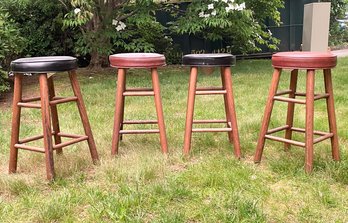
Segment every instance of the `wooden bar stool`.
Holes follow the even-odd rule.
[[[54,56],[52,57],[44,57],[22,58],[11,62],[11,69],[14,74],[14,88],[13,105],[12,128],[10,148],[9,173],[15,173],[17,169],[17,165],[18,149],[22,149],[36,152],[45,153],[47,178],[49,181],[55,177],[54,168],[53,149],[58,153],[62,153],[62,148],[75,143],[87,140],[92,159],[94,163],[99,160],[98,155],[83,100],[79,85],[76,77],[77,59],[73,57],[61,56]],[[76,102],[80,115],[84,129],[86,135],[81,135],[62,133],[59,126],[57,106],[59,104],[73,101]],[[43,135],[35,136],[19,140],[21,111],[22,106],[24,108],[35,108],[41,110],[42,117]],[[70,97],[59,97],[55,95],[53,80],[53,76],[48,77],[47,73],[63,72],[68,71],[74,96]],[[22,98],[22,83],[23,75],[28,73],[38,75],[40,87],[40,96],[29,98]],[[39,139],[43,139],[44,144],[44,148],[41,148],[25,144]],[[62,142],[61,137],[71,138],[71,141]],[[55,143],[52,142],[52,136],[54,136]],[[42,103],[32,103],[39,100]]]
[[[183,56],[183,64],[190,66],[190,75],[188,95],[185,132],[183,153],[186,155],[189,154],[191,143],[192,132],[228,132],[229,141],[234,143],[234,154],[237,158],[241,157],[240,145],[238,131],[232,87],[231,71],[230,66],[235,64],[235,56],[228,54],[191,54]],[[224,97],[226,119],[222,120],[193,120],[195,97],[197,95],[217,95],[221,93]],[[212,87],[196,88],[197,77],[198,73],[198,67],[220,67],[222,87]],[[226,123],[227,127],[225,128],[197,128],[193,129],[193,124],[204,124],[206,123]]]
[[[116,95],[115,117],[112,144],[112,155],[117,155],[119,142],[123,134],[144,134],[159,133],[160,137],[160,142],[163,154],[168,152],[166,134],[160,91],[160,84],[158,76],[157,67],[165,65],[165,58],[162,54],[148,53],[122,53],[118,54],[109,56],[110,66],[118,68],[117,90]],[[124,120],[124,116],[125,96],[154,96],[157,115],[157,120]],[[146,68],[151,70],[152,80],[152,88],[126,88],[126,73],[128,68]],[[123,130],[123,124],[158,124],[158,129],[136,130]]]
[[[311,172],[313,168],[313,146],[317,143],[330,138],[331,140],[332,154],[333,160],[340,161],[336,122],[331,74],[331,68],[335,68],[337,61],[337,57],[330,53],[304,52],[284,52],[274,54],[272,58],[272,64],[274,68],[273,77],[265,110],[264,116],[254,159],[255,163],[260,162],[265,142],[265,138],[285,143],[285,149],[289,148],[290,144],[305,148],[305,169],[307,173]],[[326,98],[329,127],[330,132],[314,131],[314,101]],[[287,116],[286,125],[268,130],[272,110],[274,101],[280,101],[288,103]],[[293,127],[294,108],[295,104],[304,104],[306,107],[306,118],[305,129]],[[277,91],[279,81],[282,69],[291,69],[290,90]],[[323,70],[324,76],[325,93],[319,94],[314,94],[315,72],[318,69]],[[296,92],[298,72],[299,69],[307,70],[306,79],[306,93]],[[292,140],[292,132],[298,132],[305,133],[305,142],[301,142]],[[271,134],[285,130],[285,138],[274,136]],[[304,96],[306,100],[296,99],[296,96]],[[283,97],[283,95],[289,95],[289,97]],[[314,138],[314,134],[319,137]]]

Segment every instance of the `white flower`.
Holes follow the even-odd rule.
[[[119,21],[117,26],[116,29],[118,31],[124,30],[126,28],[126,24],[120,21]]]
[[[271,37],[273,35],[271,31],[268,29],[268,32]]]
[[[217,14],[216,10],[213,10],[211,13],[212,16],[215,16]]]
[[[75,14],[77,14],[81,12],[81,9],[79,8],[75,8],[74,11]]]
[[[237,5],[237,10],[240,11],[245,9],[245,3],[241,3],[243,4]]]
[[[208,9],[214,9],[214,4],[213,3],[208,5]]]
[[[202,10],[199,14],[199,17],[202,17],[200,18],[204,17],[204,12]]]
[[[115,25],[115,27],[118,23],[118,21],[114,19],[112,21],[112,25]]]
[[[229,1],[227,0],[221,0],[226,3]]]

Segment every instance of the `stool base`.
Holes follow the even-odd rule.
[[[87,114],[78,82],[76,76],[76,71],[74,70],[68,72],[74,94],[74,97],[56,97],[55,94],[53,81],[53,77],[48,78],[46,73],[39,74],[40,92],[40,97],[27,98],[27,99],[22,98],[22,74],[15,74],[13,107],[12,128],[10,148],[9,173],[15,173],[17,170],[18,149],[22,149],[36,152],[45,153],[46,161],[46,171],[48,180],[53,180],[55,175],[54,169],[53,150],[60,154],[62,153],[62,148],[75,143],[87,140],[93,162],[96,163],[99,159],[94,140],[88,119]],[[63,133],[60,131],[57,108],[57,104],[76,101],[84,129],[86,135],[80,135]],[[30,108],[36,108],[41,110],[43,131],[43,135],[34,136],[19,140],[21,107]],[[26,145],[25,143],[31,142],[43,138],[44,148]],[[61,137],[67,137],[72,139],[72,140],[62,143]],[[54,135],[55,143],[51,140]],[[34,103],[36,101],[40,101],[40,104]]]

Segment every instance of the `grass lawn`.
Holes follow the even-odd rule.
[[[226,133],[194,133],[190,158],[185,159],[182,154],[189,70],[179,66],[160,69],[161,89],[169,148],[168,157],[161,154],[158,135],[125,135],[120,145],[120,154],[115,158],[111,157],[111,146],[116,80],[115,69],[108,69],[95,73],[83,69],[79,70],[79,79],[101,161],[100,165],[93,166],[86,142],[67,147],[62,156],[55,156],[56,180],[52,183],[46,182],[44,155],[20,150],[18,174],[7,175],[9,151],[11,112],[10,99],[1,106],[0,125],[0,222],[348,222],[348,87],[348,58],[339,58],[338,67],[333,70],[333,78],[337,121],[342,162],[332,162],[329,140],[315,145],[314,172],[308,176],[304,172],[304,150],[294,146],[285,153],[282,143],[267,140],[261,165],[255,165],[252,161],[272,73],[271,60],[254,60],[238,61],[233,70],[233,85],[243,158],[239,161],[235,159]],[[153,97],[127,97],[125,119],[156,119]],[[196,96],[195,119],[224,118],[222,95],[216,96]],[[83,133],[75,103],[59,105],[60,123],[62,132]],[[40,134],[41,126],[39,109],[22,109],[21,137]],[[321,100],[315,104],[315,129],[328,131],[325,101]],[[131,70],[127,76],[128,86],[150,86],[150,75],[140,70]],[[276,102],[270,128],[285,124],[286,103]],[[55,83],[58,94],[67,96],[72,94],[66,74],[57,74]],[[216,71],[211,75],[199,74],[198,85],[220,85],[220,76]],[[295,127],[304,127],[305,109],[303,105],[296,105]],[[27,83],[23,95],[38,95],[37,84]],[[289,72],[283,72],[280,89],[288,89]],[[316,91],[323,91],[323,74],[317,72]],[[304,90],[305,74],[300,72],[299,88]],[[305,137],[300,134],[294,138],[300,140]]]

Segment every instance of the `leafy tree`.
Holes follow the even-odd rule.
[[[14,20],[10,19],[9,13],[4,10],[4,9],[0,7],[0,93],[8,89],[8,85],[5,80],[7,76],[7,72],[6,71],[11,60],[17,55],[21,53],[25,46],[25,42],[18,29],[17,25]]]
[[[165,45],[170,44],[171,39],[165,37],[164,33],[165,27],[156,21],[155,15],[155,11],[160,6],[152,1],[154,0],[105,0],[101,1],[93,0],[59,0],[69,11],[65,16],[64,23],[65,27],[76,28],[79,32],[77,39],[77,43],[75,47],[76,52],[83,55],[90,54],[91,58],[90,67],[98,67],[107,64],[107,56],[112,53],[119,52],[151,52],[161,50],[158,43],[160,42]]]
[[[191,34],[198,35],[210,40],[224,40],[229,47],[235,52],[248,53],[246,52],[260,51],[260,45],[265,45],[271,49],[276,49],[279,42],[267,28],[266,23],[269,19],[273,20],[276,24],[280,24],[280,14],[278,9],[283,7],[283,0],[245,0],[245,3],[241,0],[193,0],[186,10],[178,19],[174,24],[173,30],[180,34]]]

